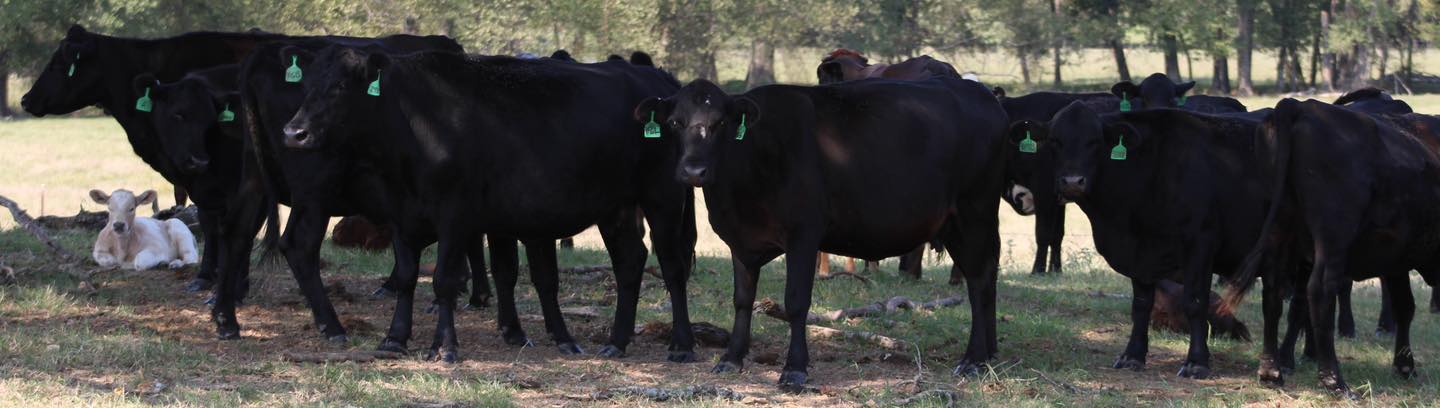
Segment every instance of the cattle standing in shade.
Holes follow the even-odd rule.
[[[1246,112],[1245,106],[1233,98],[1201,95],[1186,95],[1196,84],[1192,81],[1177,84],[1164,74],[1156,73],[1146,78],[1138,86],[1127,80],[1113,85],[1110,92],[1123,100],[1119,110],[1126,111],[1160,108],[1178,108],[1205,113],[1223,113]],[[1123,102],[1128,102],[1128,106]]]
[[[1354,398],[1341,374],[1335,351],[1335,304],[1343,280],[1360,280],[1377,277],[1390,289],[1390,304],[1397,322],[1393,365],[1396,373],[1408,379],[1416,375],[1414,358],[1409,343],[1409,331],[1415,308],[1408,278],[1409,270],[1418,270],[1429,285],[1440,283],[1440,231],[1435,222],[1440,216],[1440,130],[1440,118],[1420,114],[1372,115],[1312,100],[1304,102],[1288,99],[1280,102],[1266,124],[1255,148],[1272,181],[1274,195],[1265,224],[1264,237],[1247,260],[1226,302],[1233,307],[1263,268],[1260,263],[1268,257],[1285,258],[1287,249],[1313,251],[1313,269],[1265,271],[1265,278],[1295,273],[1309,300],[1309,317],[1315,338],[1320,384],[1334,392]],[[1283,373],[1275,360],[1274,349],[1267,345],[1259,373],[1262,381],[1283,383]],[[1266,309],[1267,328],[1280,314]]]
[[[664,139],[683,142],[684,154],[673,170],[674,177],[704,190],[712,228],[731,250],[735,277],[735,323],[728,349],[713,372],[741,370],[749,347],[751,315],[760,267],[782,254],[787,254],[784,308],[790,327],[789,351],[779,384],[788,388],[806,383],[809,358],[805,335],[818,250],[871,260],[902,254],[938,235],[967,279],[973,314],[969,345],[956,373],[972,373],[996,354],[995,289],[999,245],[997,211],[1004,167],[1003,134],[1005,115],[995,98],[979,84],[955,78],[942,77],[916,82],[871,80],[816,87],[769,85],[732,97],[712,83],[699,79],[669,98],[648,100],[634,111],[639,122],[656,121]]]
[[[673,309],[673,331],[669,359],[677,362],[694,361],[694,341],[688,317],[686,286],[695,240],[693,191],[670,178],[678,141],[643,139],[641,126],[630,119],[630,109],[643,99],[673,92],[679,84],[663,71],[622,62],[583,64],[551,60],[521,60],[505,57],[474,57],[434,51],[394,57],[347,47],[331,47],[317,56],[316,79],[308,84],[306,102],[285,127],[286,145],[296,150],[318,154],[352,151],[394,188],[392,199],[419,204],[433,219],[440,243],[435,283],[439,320],[430,355],[444,362],[456,361],[458,344],[452,320],[461,250],[475,243],[475,233],[499,233],[524,239],[531,254],[532,276],[539,290],[548,331],[563,352],[581,352],[565,326],[554,294],[558,288],[553,239],[567,237],[597,223],[615,265],[618,292],[616,318],[602,356],[622,357],[631,338],[646,254],[640,210],[648,221]],[[383,347],[404,347],[411,320],[402,301]],[[512,310],[502,311],[501,325],[519,332],[518,316]],[[507,283],[500,282],[502,297]]]
[[[71,27],[28,93],[22,97],[21,106],[32,115],[67,114],[88,106],[99,105],[121,125],[134,152],[147,164],[170,182],[187,192],[199,209],[200,224],[205,240],[199,272],[186,289],[199,291],[210,287],[217,274],[219,253],[226,239],[220,234],[219,224],[230,208],[226,206],[238,182],[239,169],[211,163],[201,168],[184,169],[173,164],[153,130],[151,113],[137,108],[145,90],[133,87],[133,79],[145,72],[162,81],[176,81],[190,71],[220,65],[237,63],[257,44],[286,37],[270,34],[202,32],[155,40],[128,39],[94,34],[77,25]],[[279,233],[271,230],[266,237],[274,237]]]
[[[1157,285],[1162,279],[1177,277],[1184,286],[1183,312],[1189,323],[1190,349],[1178,375],[1190,378],[1207,378],[1210,374],[1207,309],[1211,274],[1231,272],[1257,240],[1268,197],[1249,149],[1258,120],[1268,112],[1226,116],[1212,116],[1171,109],[1101,115],[1079,102],[1061,110],[1049,124],[1021,122],[1012,127],[1010,139],[1017,142],[1028,137],[1040,144],[1051,143],[1056,152],[1057,190],[1066,199],[1077,203],[1091,221],[1096,248],[1112,268],[1131,279],[1133,291],[1131,318],[1133,326],[1126,349],[1115,362],[1114,368],[1143,369],[1148,351],[1148,329]],[[1280,297],[1267,291],[1281,285],[1267,285],[1266,307],[1279,306]],[[1266,324],[1266,335],[1273,335],[1277,328]]]

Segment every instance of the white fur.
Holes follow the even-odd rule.
[[[96,240],[93,253],[94,260],[102,267],[116,267],[135,270],[145,270],[160,267],[178,268],[199,263],[199,257],[193,234],[183,222],[173,219],[162,221],[147,217],[134,217],[135,207],[153,202],[155,194],[152,190],[142,194],[139,199],[127,190],[118,190],[108,196],[97,190],[90,193],[97,203],[107,204],[110,213],[109,221]],[[116,224],[125,224],[124,232],[117,231]]]
[[[1029,215],[1033,214],[1035,210],[1034,199],[1034,193],[1024,186],[1016,184],[1012,186],[1010,193],[1010,198],[1019,200],[1022,215]]]

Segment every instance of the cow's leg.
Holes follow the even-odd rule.
[[[966,351],[960,362],[952,373],[956,375],[972,375],[981,373],[990,360],[998,353],[998,343],[996,315],[996,289],[998,269],[999,243],[997,211],[999,202],[995,200],[961,203],[964,212],[948,222],[949,235],[956,237],[945,244],[947,251],[952,254],[955,263],[952,267],[952,285],[958,281],[966,283],[972,310],[971,331]]]
[[[1183,304],[1183,311],[1186,315],[1189,325],[1190,342],[1187,358],[1178,373],[1179,377],[1199,379],[1209,378],[1210,372],[1210,353],[1208,347],[1208,341],[1210,329],[1208,316],[1209,297],[1211,292],[1212,272],[1211,266],[1216,246],[1213,231],[1205,231],[1197,238],[1185,244],[1186,252],[1186,262]]]
[[[223,340],[240,339],[240,329],[235,310],[238,302],[243,298],[247,285],[249,261],[253,240],[265,221],[265,212],[264,206],[270,199],[259,192],[258,182],[253,181],[242,188],[241,193],[236,195],[235,202],[227,206],[228,209],[218,231],[220,254],[217,267],[217,283],[214,287],[215,300],[211,310],[211,316],[217,327],[217,337]]]
[[[1338,317],[1336,325],[1338,336],[1346,338],[1355,338],[1355,323],[1351,307],[1351,293],[1353,290],[1353,282],[1347,279],[1342,282],[1337,294],[1337,307]],[[1382,321],[1384,312],[1382,306]]]
[[[1290,303],[1290,309],[1288,313],[1286,335],[1278,350],[1276,358],[1279,368],[1284,376],[1292,373],[1296,367],[1295,349],[1300,336],[1305,336],[1307,343],[1305,348],[1307,357],[1312,356],[1313,347],[1308,344],[1313,342],[1313,330],[1310,326],[1309,317],[1309,302],[1305,285],[1293,283],[1295,288]]]
[[[392,265],[392,272],[383,283],[370,294],[370,298],[376,300],[394,297],[401,286],[397,281],[397,277],[400,273],[398,265]]]
[[[216,270],[219,263],[219,254],[221,243],[220,228],[221,216],[217,211],[204,207],[198,207],[197,213],[201,230],[204,236],[203,249],[199,271],[194,279],[186,285],[186,291],[194,293],[209,289],[212,287],[217,275]]]
[[[1132,279],[1132,305],[1131,312],[1132,330],[1125,350],[1112,366],[1117,369],[1129,369],[1139,371],[1145,367],[1148,350],[1148,330],[1155,299],[1155,284],[1137,279]]]
[[[1410,286],[1408,272],[1382,277],[1382,287],[1390,290],[1389,302],[1393,311],[1396,325],[1395,330],[1395,343],[1393,365],[1397,374],[1404,378],[1410,379],[1416,376],[1414,357],[1410,345],[1410,329],[1415,311],[1414,299]]]
[[[1338,247],[1345,248],[1349,246],[1316,246],[1316,265],[1307,287],[1310,304],[1311,337],[1315,339],[1317,350],[1318,373],[1322,386],[1334,392],[1349,396],[1353,395],[1350,391],[1341,374],[1335,348],[1335,325],[1336,301],[1342,280],[1347,278],[1344,269],[1348,260],[1344,251],[1329,251],[1325,249]]]
[[[319,261],[320,251],[329,217],[318,213],[307,207],[292,208],[282,240],[281,248],[296,281],[312,312],[316,326],[329,341],[344,344],[348,338],[328,297],[320,274]]]
[[[1042,240],[1040,237],[1042,233],[1038,231],[1044,227],[1040,225],[1036,226],[1037,231],[1036,236],[1037,248],[1034,262],[1032,268],[1032,275],[1043,275],[1046,271],[1046,267],[1048,259],[1048,253],[1050,245]]]
[[[484,241],[480,236],[472,241],[467,253],[471,281],[471,292],[469,300],[465,306],[466,309],[478,309],[488,307],[492,294],[487,271]]]
[[[412,336],[414,298],[414,294],[418,279],[419,253],[426,245],[402,229],[397,229],[392,244],[394,259],[393,271],[390,280],[396,300],[391,324],[386,336],[377,349],[384,351],[390,351],[408,354],[408,342]]]
[[[550,334],[560,352],[567,355],[583,354],[583,350],[577,345],[568,329],[558,303],[558,289],[559,283],[556,247],[551,239],[544,240],[525,240],[526,252],[532,282],[539,298],[547,332]]]
[[[186,205],[187,199],[187,191],[181,186],[177,184],[173,184],[173,189],[175,202],[177,207],[182,207]]]
[[[696,238],[693,210],[693,190],[685,187],[684,206],[674,206],[673,201],[647,205],[643,210],[650,227],[651,239],[671,304],[672,330],[667,359],[672,362],[685,363],[696,361],[694,334],[688,312],[688,280],[693,269],[694,249]],[[622,326],[621,331],[629,334]]]
[[[471,232],[461,231],[463,227],[450,220],[437,220],[439,243],[436,270],[434,274],[432,287],[434,291],[437,320],[433,341],[425,360],[452,363],[458,361],[458,339],[454,324],[455,309],[459,293],[463,290],[465,275],[468,271],[465,265],[465,253],[470,247]],[[546,241],[544,246],[552,250],[548,253],[553,256],[553,242]]]
[[[744,368],[744,359],[748,353],[751,337],[751,323],[760,269],[777,255],[762,255],[751,253],[740,253],[732,246],[732,262],[734,285],[733,299],[734,321],[726,352],[720,359],[719,363],[711,369],[712,373],[737,372]]]
[[[643,243],[643,230],[637,212],[632,209],[621,211],[598,224],[600,231],[613,265],[616,282],[616,306],[614,319],[612,323],[608,345],[600,351],[601,356],[616,358],[624,356],[634,329],[639,296],[644,273],[644,263],[649,255]]]
[[[1047,223],[1050,225],[1050,237],[1049,241],[1050,249],[1050,263],[1049,272],[1058,274],[1062,272],[1062,248],[1064,234],[1065,216],[1065,211],[1066,205],[1062,204],[1058,204],[1055,209],[1055,213]]]
[[[786,283],[784,293],[784,308],[790,331],[789,344],[786,361],[778,384],[783,388],[802,387],[807,382],[809,359],[807,337],[807,320],[812,300],[812,294],[815,277],[811,254],[819,251],[820,231],[808,231],[802,230],[792,231],[787,243],[787,253],[795,256],[786,256]]]
[[[560,240],[558,244],[560,249],[571,250],[574,248],[574,240],[572,236],[568,238],[564,238]]]
[[[923,272],[923,264],[925,245],[923,244],[901,256],[899,266],[901,275],[915,279],[921,279]]]
[[[518,244],[514,238],[500,236],[493,234],[486,234],[490,248],[491,269],[495,278],[495,288],[497,296],[497,324],[505,343],[514,346],[528,346],[530,343],[520,323],[515,305],[515,298],[514,293],[518,276],[519,265]]]
[[[1279,281],[1288,279],[1284,277],[1275,276],[1281,273],[1270,272],[1266,274],[1262,294],[1263,313],[1264,317],[1263,338],[1263,346],[1260,366],[1257,373],[1261,382],[1277,386],[1284,386],[1284,374],[1277,361],[1277,350],[1279,322],[1283,315],[1283,285]]]
[[[1392,289],[1385,279],[1381,279],[1380,285],[1382,297],[1381,302],[1381,310],[1378,319],[1376,332],[1375,333],[1377,337],[1385,337],[1395,334],[1397,329],[1397,323],[1391,301]],[[1344,318],[1343,313],[1348,312],[1348,306],[1342,303],[1342,322]],[[1347,301],[1350,299],[1346,298],[1341,301]],[[1410,286],[1406,280],[1406,287]],[[1413,293],[1411,296],[1413,303]]]

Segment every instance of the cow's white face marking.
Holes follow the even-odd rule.
[[[703,126],[702,125],[699,129],[699,135],[701,139],[703,139],[707,138],[707,127]]]
[[[1013,201],[1017,201],[1020,205],[1020,209],[1023,215],[1028,215],[1033,214],[1035,209],[1034,202],[1034,194],[1025,186],[1016,184],[1011,187],[1010,196]]]

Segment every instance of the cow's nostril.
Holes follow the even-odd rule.
[[[118,222],[113,224],[113,226],[115,230],[123,232],[125,229],[125,224],[123,223]]]
[[[695,178],[703,178],[708,170],[705,166],[697,166],[687,165],[684,169],[687,176]]]

